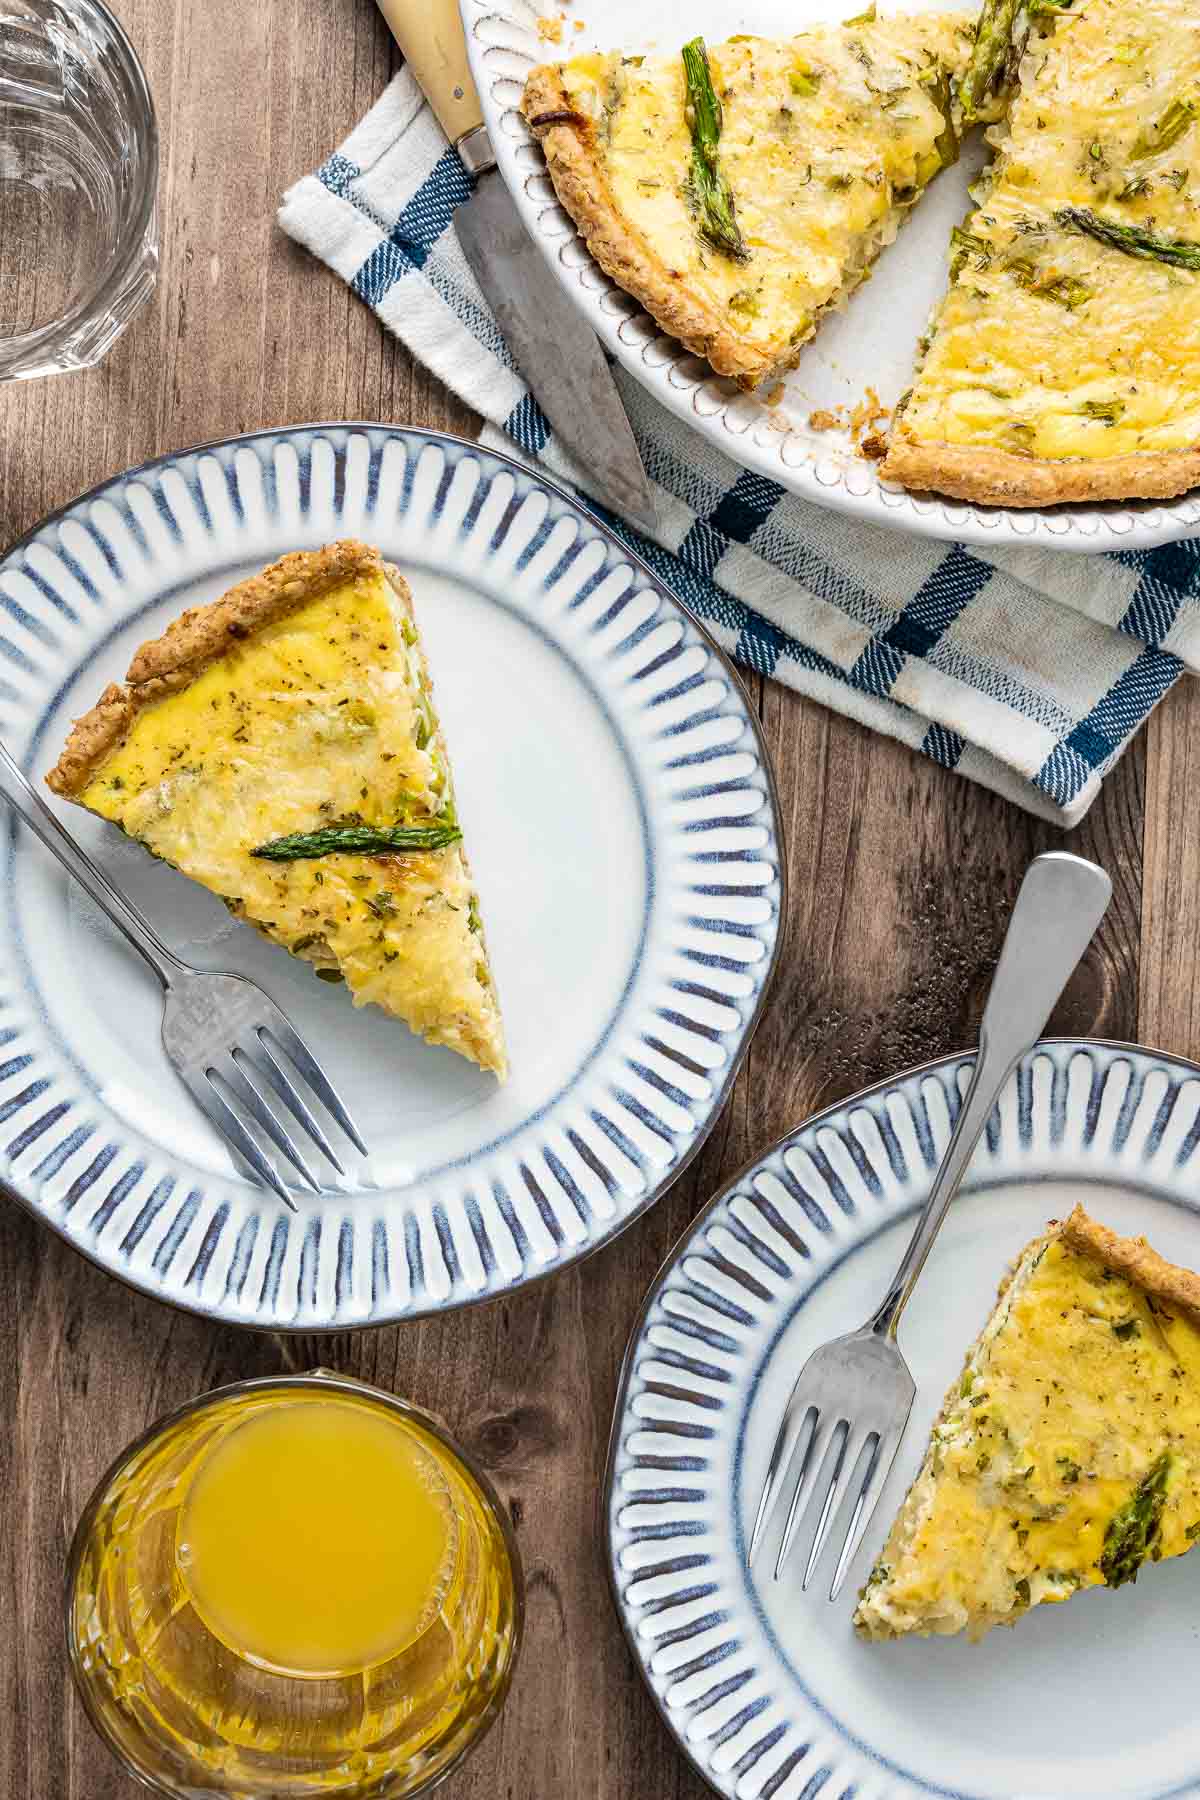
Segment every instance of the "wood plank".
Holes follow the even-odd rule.
[[[817,707],[797,706],[793,697],[772,684],[767,691],[767,718],[776,758],[793,886],[779,989],[753,1055],[767,1085],[769,1115],[782,1121],[833,1101],[880,1077],[972,1043],[1013,901],[1028,861],[1045,849],[1066,848],[1099,861],[1117,876],[1117,898],[1093,946],[1051,1019],[1051,1031],[1123,1036],[1136,1031],[1136,971],[1139,892],[1142,747],[1136,746],[1114,773],[1080,831],[1067,835],[896,744]]]
[[[1139,1035],[1141,1041],[1193,1058],[1200,1057],[1200,972],[1197,955],[1196,898],[1200,890],[1200,823],[1192,798],[1200,771],[1200,686],[1191,680],[1181,682],[1151,718],[1146,734],[1147,796],[1154,796],[1158,804],[1147,804],[1145,859],[1143,878]]]

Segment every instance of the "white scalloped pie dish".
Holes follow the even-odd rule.
[[[1189,535],[1200,528],[1200,491],[1175,500],[1029,510],[991,508],[911,493],[880,481],[875,465],[856,454],[847,435],[814,431],[807,422],[814,411],[856,407],[869,384],[890,408],[910,384],[917,341],[945,287],[949,232],[969,208],[967,185],[982,165],[984,150],[977,133],[957,166],[939,176],[844,311],[828,319],[787,380],[776,408],[740,392],[671,338],[597,267],[555,195],[541,153],[518,110],[525,77],[534,65],[595,49],[622,47],[666,51],[699,31],[714,43],[739,33],[781,36],[855,12],[854,0],[742,0],[695,0],[685,16],[640,0],[609,0],[593,14],[583,0],[567,0],[561,46],[538,35],[538,11],[529,0],[460,0],[471,65],[500,169],[532,236],[609,351],[662,403],[735,461],[792,492],[876,525],[977,545],[1026,544],[1094,552],[1147,548]],[[909,0],[908,8],[953,9],[953,0]],[[884,10],[905,9],[889,0]]]

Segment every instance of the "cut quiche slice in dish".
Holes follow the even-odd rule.
[[[1012,506],[1174,495],[1200,483],[1200,12],[1190,0],[1044,0],[1054,27],[1035,36],[1021,61],[1021,79],[994,165],[978,189],[979,206],[955,236],[949,291],[935,321],[910,397],[901,403],[882,473],[908,486]]]
[[[449,761],[407,583],[367,545],[345,540],[315,552],[294,552],[208,605],[188,611],[135,655],[123,685],[110,685],[75,728],[47,782],[53,790],[117,825],[153,853],[220,896],[233,913],[329,978],[344,980],[356,1004],[376,1003],[432,1042],[459,1052],[504,1079],[506,1060],[500,1012],[455,806]]]
[[[855,289],[932,177],[959,155],[953,85],[969,63],[975,38],[972,17],[954,12],[875,18],[873,10],[843,25],[816,28],[783,42],[743,36],[709,48],[698,38],[671,56],[588,55],[531,71],[522,104],[526,119],[543,147],[554,188],[601,267],[670,333],[748,390],[793,367],[823,315]]]
[[[1134,1581],[1142,1563],[1185,1554],[1200,1535],[1200,1276],[1163,1259],[1142,1239],[1121,1238],[1079,1209],[1028,1245],[1003,1283],[997,1304],[944,1403],[923,1463],[858,1602],[854,1624],[869,1639],[967,1632],[976,1639],[996,1624],[1012,1624],[1035,1605],[1066,1600],[1082,1588]]]

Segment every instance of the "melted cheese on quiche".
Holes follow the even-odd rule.
[[[334,854],[283,863],[253,857],[250,850],[274,838],[350,821],[369,825],[422,824],[453,812],[450,773],[415,627],[383,576],[363,576],[325,593],[276,621],[204,668],[186,688],[142,709],[125,737],[78,797],[90,810],[118,824],[157,855],[222,896],[233,911],[293,953],[344,977],[356,1004],[376,1002],[425,1036],[503,1074],[505,1062],[498,1007],[487,963],[475,893],[460,843],[434,852],[377,856]]]
[[[988,446],[1041,458],[1103,459],[1127,453],[1174,450],[1200,443],[1200,272],[1127,253],[1055,222],[1055,214],[1068,207],[1200,245],[1200,13],[1186,0],[1079,0],[1027,60],[989,188],[965,228],[972,243],[960,244],[957,272],[897,432],[911,442]]]
[[[1115,1568],[1122,1524],[1146,1501],[1160,1522],[1148,1550],[1154,1560],[1185,1553],[1200,1533],[1200,1330],[1190,1317],[1165,1305],[1107,1266],[1052,1236],[1028,1247],[933,1434],[927,1457],[860,1600],[855,1623],[866,1636],[970,1631],[976,1637],[996,1623],[1011,1624],[1033,1604],[1063,1601],[1080,1588],[1136,1577],[1136,1545]]]
[[[740,264],[702,241],[688,194],[692,152],[682,59],[587,55],[568,63],[559,71],[571,104],[595,125],[609,185],[625,221],[688,287],[723,313],[733,334],[775,356],[812,335],[818,315],[862,279],[877,252],[894,237],[903,213],[942,165],[949,124],[936,102],[937,77],[961,73],[970,51],[971,23],[966,14],[941,13],[819,28],[782,42],[743,36],[709,49],[709,63],[724,118],[717,152],[733,193],[748,260]]]

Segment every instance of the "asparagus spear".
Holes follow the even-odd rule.
[[[975,39],[970,59],[959,86],[959,98],[964,127],[977,121],[986,99],[998,86],[1007,65],[1018,16],[1022,10],[1022,0],[985,0],[977,22]]]
[[[462,835],[457,826],[445,822],[428,826],[401,825],[387,826],[331,826],[308,833],[294,833],[273,839],[250,851],[253,856],[270,860],[283,861],[323,857],[330,854],[349,853],[364,855],[380,855],[398,852],[422,852],[442,849],[460,840]]]
[[[1018,66],[1034,19],[1046,19],[1070,9],[1073,0],[985,0],[978,19],[971,59],[959,85],[959,98],[964,128],[978,121],[987,100],[1016,79]]]
[[[1168,237],[1141,226],[1106,219],[1088,208],[1072,206],[1055,212],[1055,220],[1062,228],[1087,235],[1127,255],[1193,270],[1200,270],[1200,242]]]
[[[719,252],[742,264],[750,258],[736,219],[733,195],[718,159],[718,145],[723,123],[721,103],[714,88],[703,37],[697,37],[683,47],[682,53],[687,94],[687,116],[693,144],[692,164],[688,182],[689,199],[696,213],[701,237]]]
[[[1133,157],[1138,159],[1158,153],[1174,144],[1200,114],[1200,107],[1194,99],[1175,99],[1169,105],[1159,120],[1146,133],[1140,134],[1133,147]]]
[[[944,168],[953,165],[959,158],[959,141],[954,125],[953,104],[949,76],[939,66],[927,80],[922,70],[922,82],[942,117],[944,127],[936,140],[934,147],[939,159],[939,167]]]
[[[1009,257],[1005,265],[1012,273],[1018,285],[1040,298],[1052,301],[1072,311],[1092,297],[1093,291],[1086,282],[1072,276],[1055,274],[1053,270],[1042,270],[1030,259]]]
[[[1085,400],[1079,409],[1083,415],[1111,426],[1117,422],[1125,410],[1124,402],[1116,399],[1109,400]]]
[[[951,232],[951,255],[949,278],[953,281],[969,258],[974,258],[977,268],[985,268],[993,258],[991,248],[985,240],[963,228],[955,226]]]

